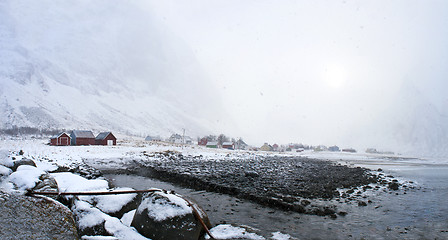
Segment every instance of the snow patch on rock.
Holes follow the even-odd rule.
[[[120,210],[125,205],[132,201],[137,195],[138,194],[135,193],[131,194],[125,194],[111,195],[95,196],[95,202],[97,202],[96,207],[103,211],[103,212],[110,213],[116,212]],[[129,188],[117,188],[113,190],[116,191],[132,191],[135,189]]]
[[[133,210],[129,212],[124,214],[122,218],[121,217],[121,222],[126,226],[130,227],[133,220],[134,216],[136,212],[136,210]]]
[[[186,201],[182,198],[176,195],[162,192],[158,192],[157,195],[162,196],[159,198],[145,198],[137,209],[138,213],[142,213],[144,210],[148,210],[148,216],[153,219],[157,221],[162,221],[166,219],[171,218],[178,216],[181,216],[192,213],[192,209]]]
[[[55,179],[58,185],[60,192],[67,192],[90,191],[94,191],[107,190],[108,186],[108,182],[106,180],[98,179],[89,180],[75,174],[67,172],[61,173],[55,173],[51,174]]]
[[[25,191],[28,189],[32,189],[36,184],[39,180],[39,177],[44,174],[45,174],[45,172],[35,167],[27,165],[22,165],[17,168],[16,172],[13,172],[8,178],[8,180],[12,183],[21,191]]]
[[[273,231],[272,236],[271,238],[275,240],[287,240],[291,239],[291,236],[287,234],[284,234],[280,232],[274,232]]]
[[[265,238],[254,233],[247,232],[246,228],[236,227],[229,224],[221,224],[209,230],[216,239],[244,239],[261,240],[265,240]],[[207,235],[205,238],[210,240],[210,236]]]

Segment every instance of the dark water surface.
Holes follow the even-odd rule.
[[[177,186],[157,180],[141,176],[108,174],[104,176],[110,179],[115,186],[139,189],[145,189],[153,187],[176,191],[181,194],[192,198],[205,209],[211,220],[213,225],[224,223],[232,223],[240,225],[246,225],[260,229],[263,234],[268,237],[274,232],[279,231],[300,239],[439,239],[448,239],[448,165],[412,164],[408,163],[384,161],[366,162],[351,162],[356,165],[374,169],[382,168],[385,172],[399,178],[414,181],[417,188],[412,190],[406,190],[390,191],[386,190],[372,191],[368,197],[372,202],[366,206],[361,207],[353,203],[340,203],[332,201],[340,209],[349,213],[345,216],[340,216],[336,219],[318,216],[295,213],[271,208],[223,194],[194,190]]]

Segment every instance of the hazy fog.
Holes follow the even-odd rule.
[[[235,121],[242,135],[254,142],[302,142],[362,146],[375,146],[385,148],[405,148],[411,145],[447,145],[446,138],[435,136],[447,130],[448,96],[448,43],[448,2],[444,1],[186,1],[169,1],[163,4],[154,1],[146,5],[153,16],[162,21],[191,47],[207,73],[209,78],[219,89],[229,117]]]
[[[448,43],[448,1],[442,1],[244,1],[229,0],[213,1],[143,1],[68,1],[60,2],[46,1],[28,6],[32,1],[10,1],[15,9],[14,18],[19,19],[22,42],[31,39],[29,45],[41,49],[48,45],[57,56],[59,53],[50,44],[56,44],[61,50],[70,52],[69,60],[75,68],[84,68],[83,61],[91,56],[91,51],[101,54],[100,58],[89,61],[88,70],[114,71],[115,79],[91,81],[116,81],[125,87],[140,82],[138,90],[152,95],[158,86],[188,96],[181,99],[184,105],[206,106],[208,120],[215,124],[214,132],[243,138],[251,144],[301,142],[311,144],[336,144],[342,147],[375,147],[386,150],[404,150],[415,149],[440,151],[446,149],[448,137]],[[71,33],[76,38],[63,47]],[[84,52],[78,52],[84,46],[91,46]],[[35,35],[42,37],[42,41],[37,41]],[[36,19],[44,19],[41,25]],[[102,61],[109,64],[95,64]]]

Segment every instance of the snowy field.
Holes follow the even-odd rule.
[[[41,175],[54,170],[61,166],[73,167],[83,165],[87,162],[92,166],[96,162],[104,168],[105,163],[109,169],[121,168],[134,161],[143,160],[153,153],[168,151],[180,153],[184,156],[192,157],[200,161],[228,161],[240,159],[252,159],[260,157],[279,156],[297,156],[316,159],[325,159],[352,166],[363,166],[373,169],[382,168],[386,170],[392,170],[398,166],[446,165],[445,161],[438,159],[432,159],[414,158],[405,156],[356,153],[313,152],[313,151],[279,153],[269,152],[260,152],[219,149],[211,149],[194,145],[183,146],[164,143],[148,142],[138,139],[129,138],[119,142],[117,146],[50,146],[47,139],[12,139],[0,140],[0,173],[2,177],[0,188],[4,191],[23,194],[37,183]],[[119,239],[146,239],[130,226],[135,210],[127,213],[120,219],[108,215],[103,212],[112,212],[131,201],[134,196],[130,195],[119,195],[107,198],[86,196],[79,199],[71,211],[83,213],[79,220],[80,226],[89,226],[104,220],[107,231]],[[58,183],[59,191],[63,192],[70,191],[95,191],[128,190],[128,188],[110,189],[107,182],[103,179],[93,179],[89,180],[73,173],[51,173]],[[229,239],[244,235],[249,239],[266,239],[254,233],[246,232],[246,229],[224,224],[220,224],[211,229],[212,233],[220,239]],[[21,166],[13,173],[8,167],[21,158],[33,159],[37,167],[27,166]],[[278,232],[273,232],[269,239],[292,239],[289,235]],[[181,212],[172,212],[169,214],[184,214],[188,209],[183,208]],[[23,151],[23,155],[19,155],[19,151]]]
[[[121,142],[118,146],[66,146],[60,147],[47,145],[48,140],[34,139],[25,139],[21,140],[0,140],[0,172],[2,177],[0,186],[0,190],[11,193],[24,194],[35,186],[41,176],[62,166],[74,166],[81,165],[85,161],[94,159],[110,161],[109,167],[122,166],[128,162],[143,158],[145,153],[167,151],[177,151],[189,156],[198,156],[202,155],[203,159],[228,159],[253,157],[254,153],[214,149],[208,149],[196,146],[188,146],[184,147],[158,143],[150,143],[132,139]],[[141,235],[130,225],[136,210],[131,211],[123,215],[121,219],[106,214],[117,210],[132,201],[135,194],[104,196],[79,196],[72,209],[78,220],[79,228],[86,228],[104,222],[105,230],[118,239],[148,239]],[[109,189],[108,182],[103,179],[87,179],[73,173],[64,172],[50,174],[56,180],[60,192],[97,191],[113,191],[133,190],[128,188],[121,188]],[[252,232],[247,232],[247,229],[226,224],[221,224],[211,229],[212,234],[219,239],[229,239],[241,237],[248,239],[266,239]],[[36,163],[36,167],[25,165],[18,167],[14,173],[8,167],[14,166],[14,160],[31,159]],[[163,212],[172,216],[185,214],[191,211],[184,202],[182,209],[164,209]],[[289,235],[274,231],[269,239],[292,239]],[[83,239],[98,239],[98,236],[83,236]],[[256,153],[264,156],[269,153]],[[181,199],[176,201],[182,203]]]
[[[277,152],[260,152],[238,150],[212,149],[194,145],[185,145],[185,146],[154,142],[149,142],[139,139],[129,138],[120,142],[115,146],[48,146],[48,139],[0,140],[0,156],[6,155],[10,152],[24,151],[26,156],[36,160],[41,163],[41,167],[50,164],[66,165],[80,163],[85,160],[90,159],[107,159],[112,163],[120,165],[129,161],[143,158],[143,153],[170,151],[176,151],[186,156],[202,156],[203,160],[226,159],[249,159],[258,156],[299,156],[311,158],[337,161],[342,163],[346,162],[352,164],[370,162],[405,162],[413,164],[448,164],[447,158],[416,158],[411,156],[359,153],[329,152],[317,152],[311,151],[275,153]]]

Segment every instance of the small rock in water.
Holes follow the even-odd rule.
[[[340,211],[337,213],[341,216],[346,216],[347,214],[348,213],[344,211]]]
[[[250,177],[254,178],[259,176],[259,174],[255,171],[245,171],[245,175],[246,177]]]
[[[308,206],[311,202],[308,200],[302,200],[301,203],[302,206]]]
[[[367,203],[363,201],[358,201],[358,206],[367,206]]]
[[[389,188],[392,190],[398,190],[399,188],[399,184],[396,182],[393,182],[389,183]]]

